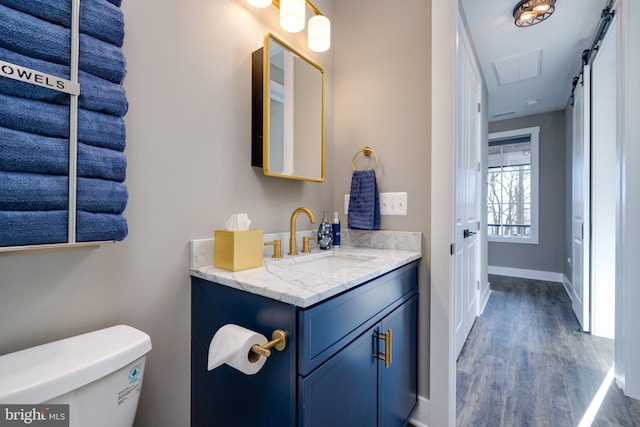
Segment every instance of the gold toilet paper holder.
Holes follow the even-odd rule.
[[[282,329],[278,329],[272,332],[272,340],[265,344],[261,345],[256,344],[251,347],[251,352],[262,356],[269,357],[271,354],[271,348],[274,348],[279,351],[283,351],[286,347],[286,334]]]

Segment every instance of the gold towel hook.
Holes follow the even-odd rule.
[[[366,146],[360,150],[353,156],[352,163],[352,168],[355,172],[356,168],[355,163],[357,156],[361,153],[365,154],[363,155],[367,157],[368,157],[372,154],[373,154],[375,162],[373,169],[377,169],[378,163],[378,158],[377,154],[371,147],[367,146]]]

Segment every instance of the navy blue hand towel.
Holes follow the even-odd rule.
[[[82,0],[80,4],[79,29],[81,33],[87,34],[109,43],[121,47],[124,39],[124,22],[122,10],[107,0]],[[0,0],[0,4],[27,13],[36,17],[67,28],[71,27],[71,0]]]
[[[81,92],[78,101],[79,108],[123,117],[129,108],[125,90],[123,86],[79,70],[79,81]],[[65,105],[69,104],[70,95],[44,87],[8,78],[0,78],[0,93],[8,95]],[[0,47],[0,59],[13,64],[65,79],[69,79],[69,66],[45,61],[22,55]],[[5,72],[11,72],[9,67]]]
[[[69,64],[71,51],[70,30],[61,26],[39,19],[31,15],[0,5],[0,47],[31,57],[60,64]],[[86,72],[118,84],[123,82],[126,72],[126,62],[122,48],[85,34],[80,34],[79,41],[79,69]]]
[[[360,229],[371,230],[380,229],[380,215],[379,194],[374,170],[357,170],[353,172],[350,192],[348,216],[348,227],[354,229]]]

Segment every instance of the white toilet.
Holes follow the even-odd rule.
[[[124,324],[57,341],[5,355],[0,357],[0,404],[69,404],[69,427],[132,427],[142,386],[146,355],[151,349],[150,337],[145,333]]]

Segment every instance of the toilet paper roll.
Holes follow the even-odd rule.
[[[219,329],[214,335],[210,343],[208,358],[208,370],[211,370],[225,363],[230,366],[248,375],[256,374],[266,362],[266,357],[259,356],[254,353],[250,356],[251,347],[256,344],[263,345],[268,342],[265,336],[256,332],[234,324],[226,324]]]

